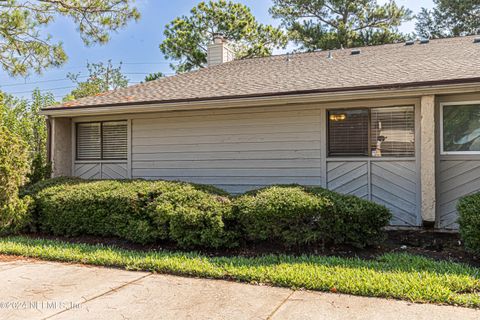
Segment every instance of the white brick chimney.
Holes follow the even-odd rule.
[[[209,44],[208,48],[207,57],[207,67],[218,65],[226,62],[233,61],[235,57],[234,52],[229,48],[228,43],[223,34],[218,33],[214,34],[213,43]]]

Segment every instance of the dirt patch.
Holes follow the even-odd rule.
[[[2,255],[0,253],[0,262],[11,262],[23,260],[26,260],[26,258],[18,256]]]
[[[480,259],[465,250],[458,234],[454,233],[446,233],[422,230],[412,230],[408,231],[397,230],[386,232],[386,240],[377,246],[360,249],[350,246],[334,246],[324,247],[317,245],[287,248],[273,242],[243,245],[238,248],[225,250],[206,250],[199,247],[196,251],[209,256],[244,256],[251,257],[269,254],[289,254],[293,255],[310,254],[327,256],[356,257],[367,259],[372,259],[386,253],[402,252],[424,256],[438,260],[462,262],[473,266],[480,267]],[[59,240],[74,243],[100,244],[113,246],[124,249],[144,251],[154,250],[159,251],[182,251],[172,243],[165,242],[148,245],[134,244],[120,239],[86,236],[66,238],[36,233],[38,234],[28,234],[29,237]],[[2,257],[0,254],[0,262]]]

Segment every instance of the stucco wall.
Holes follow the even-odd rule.
[[[69,118],[51,118],[52,137],[51,135],[52,143],[51,145],[52,149],[52,177],[71,176],[72,174],[72,120]]]
[[[422,204],[421,209],[423,221],[430,222],[435,222],[436,202],[436,193],[435,166],[436,164],[435,159],[436,145],[435,124],[436,120],[435,115],[435,95],[422,96],[421,103],[421,157],[420,161],[421,165],[421,194]]]

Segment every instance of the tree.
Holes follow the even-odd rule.
[[[460,36],[473,35],[480,32],[480,0],[434,0],[435,6],[431,11],[423,7],[417,18],[416,31],[420,36],[428,38],[442,38]]]
[[[67,57],[61,42],[54,42],[49,34],[45,34],[45,27],[55,21],[60,16],[67,17],[75,23],[83,41],[87,45],[98,43],[102,44],[108,42],[110,32],[118,30],[123,27],[131,20],[139,20],[139,11],[130,4],[135,0],[1,0],[0,5],[0,64],[7,73],[12,76],[21,75],[26,75],[32,70],[38,73],[51,66],[60,66],[66,61]]]
[[[73,91],[64,98],[64,101],[68,101],[90,96],[128,86],[128,78],[121,72],[122,65],[121,61],[118,67],[115,67],[109,59],[106,63],[101,62],[97,63],[87,63],[87,69],[89,73],[86,81],[79,81],[82,77],[81,73],[74,74],[72,73],[67,74],[67,78],[68,78],[78,85]]]
[[[27,144],[17,135],[11,132],[5,127],[0,125],[0,235],[13,232],[21,231],[27,226],[30,221],[29,206],[32,200],[28,197],[20,199],[18,195],[19,188],[26,182],[26,176],[29,170],[28,159],[28,151]]]
[[[19,99],[7,94],[0,94],[0,126],[7,128],[11,133],[20,137],[28,146],[27,151],[29,155],[30,171],[28,177],[30,182],[33,183],[49,177],[50,173],[50,165],[47,160],[46,155],[46,151],[47,131],[45,123],[45,118],[39,114],[40,109],[55,104],[54,95],[50,93],[42,94],[39,89],[35,89],[32,94],[31,100]]]
[[[207,61],[207,47],[213,40],[214,34],[221,33],[227,38],[238,59],[272,55],[273,49],[285,47],[287,42],[286,36],[280,29],[267,25],[260,24],[255,18],[248,7],[242,4],[224,0],[216,1],[202,2],[192,9],[189,16],[178,17],[166,25],[164,33],[165,39],[159,46],[166,59],[173,59],[179,62],[171,67],[178,72],[184,72],[204,67]]]
[[[165,77],[165,75],[161,72],[154,72],[156,73],[151,73],[146,76],[145,78],[145,82],[149,82],[152,81]]]
[[[412,14],[410,10],[398,5],[392,0],[385,4],[379,5],[376,0],[274,0],[274,6],[269,10],[274,18],[282,19],[282,25],[288,30],[290,38],[304,50],[324,50],[391,43],[404,40],[405,36],[398,31],[398,27],[402,22],[412,19]]]

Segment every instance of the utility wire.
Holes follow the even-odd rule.
[[[68,86],[66,87],[60,87],[54,88],[40,89],[37,91],[44,92],[48,92],[58,90],[73,89],[78,87],[76,86]],[[7,93],[12,94],[21,94],[30,93],[34,90],[27,90],[27,91],[9,92]],[[129,84],[137,84],[142,82],[134,81],[136,82],[129,82]]]
[[[120,64],[125,65],[154,65],[165,64],[169,64],[171,63],[166,61],[164,62],[123,62]]]
[[[66,81],[70,81],[70,79],[68,78],[58,78],[60,79],[42,80],[29,82],[19,83],[13,83],[3,84],[5,85],[0,84],[0,88],[9,87],[30,85],[44,83],[57,82]],[[151,73],[143,72],[129,72],[131,73],[126,72],[128,73],[123,73],[121,74],[128,75],[147,75]],[[78,78],[84,79],[89,78],[89,76],[81,76]],[[132,83],[134,82],[129,82]]]
[[[38,91],[43,92],[55,91],[55,90],[72,89],[77,87],[75,86],[67,86],[69,87],[65,87],[51,88],[38,90]],[[27,91],[9,92],[7,93],[12,94],[21,94],[30,93],[34,90],[27,90]]]
[[[60,79],[43,80],[28,82],[21,83],[17,83],[3,84],[5,85],[0,84],[0,88],[5,87],[21,86],[28,85],[44,83],[55,82],[70,80],[71,79],[66,78],[62,78]],[[88,76],[81,76],[78,78],[88,78]]]

